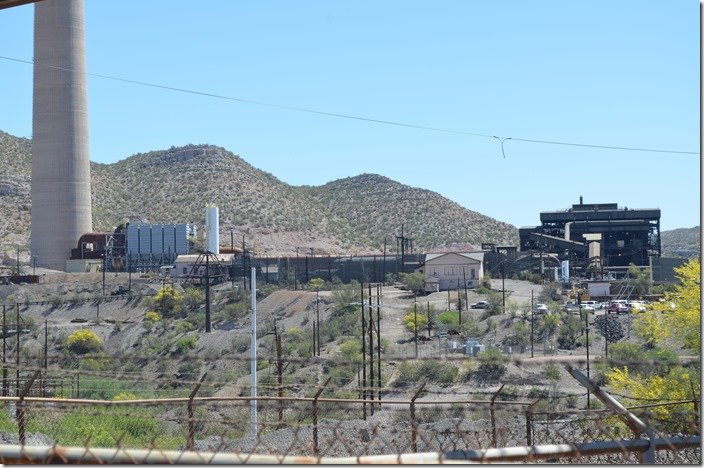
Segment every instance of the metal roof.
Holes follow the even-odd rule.
[[[22,5],[32,3],[34,3],[41,0],[0,0],[0,9],[3,9]]]
[[[426,263],[434,259],[447,255],[455,254],[458,255],[475,260],[476,261],[482,262],[484,257],[484,252],[447,252],[443,253],[439,253],[427,254],[425,258]]]

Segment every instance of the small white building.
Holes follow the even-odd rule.
[[[164,270],[164,274],[173,277],[171,278],[194,276],[204,276],[206,268],[206,258],[205,254],[187,254],[183,255],[178,255],[173,265]],[[207,260],[211,269],[209,273],[214,276],[227,272],[232,267],[235,256],[234,254],[210,254]]]
[[[426,292],[433,292],[478,287],[484,274],[483,269],[484,252],[452,252],[446,253],[426,254],[425,261],[416,271],[424,274],[425,278]]]

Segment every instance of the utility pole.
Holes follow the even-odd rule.
[[[383,256],[382,275],[382,282],[386,283],[386,238],[385,236],[384,241]]]
[[[427,311],[428,329],[428,338],[432,337],[431,336],[431,328],[430,305],[428,301],[427,304]]]
[[[361,399],[366,401],[367,397],[367,390],[366,367],[366,339],[365,335],[366,331],[366,324],[364,312],[364,284],[361,284],[360,305],[361,311],[362,331],[361,335],[362,351],[362,361],[362,392]],[[366,420],[366,403],[363,403],[363,420]]]
[[[534,356],[534,313],[535,309],[534,305],[533,290],[531,290],[531,358],[535,357]]]
[[[319,304],[319,290],[320,289],[316,288],[316,312],[317,334],[317,356],[320,356],[320,325]]]
[[[412,239],[405,237],[404,232],[404,224],[402,224],[401,231],[401,236],[396,236],[397,242],[397,250],[400,244],[401,258],[401,272],[405,274],[405,252],[408,245],[412,250]],[[397,272],[398,274],[398,267]]]
[[[464,299],[465,305],[465,310],[469,311],[468,306],[468,294],[467,290],[466,273],[466,268],[462,267],[463,272],[464,290],[465,295]]]
[[[102,296],[105,296],[105,278],[106,260],[106,256],[104,252],[102,255],[103,260],[102,271]]]
[[[415,353],[415,357],[417,360],[418,356],[418,330],[417,313],[417,309],[416,296],[414,292],[414,331]]]
[[[378,391],[377,393],[379,401],[381,401],[382,374],[381,373],[381,344],[380,315],[380,311],[382,291],[381,285],[377,283],[377,337],[377,387]]]
[[[45,319],[45,332],[44,353],[44,370],[48,369],[48,321],[49,320]]]
[[[500,268],[502,276],[502,313],[506,314],[505,313],[505,273],[504,260],[502,259],[500,266]]]
[[[251,299],[252,321],[251,356],[251,394],[252,398],[251,403],[251,414],[252,432],[251,434],[253,438],[257,438],[257,391],[256,387],[257,381],[257,353],[256,355],[257,339],[256,322],[257,318],[256,313],[256,273],[255,268],[252,268],[251,275]]]
[[[2,393],[3,397],[8,396],[8,369],[6,365],[6,353],[7,349],[6,342],[7,333],[6,316],[6,307],[4,303],[3,306],[3,353],[2,357],[3,363],[3,378]]]
[[[211,333],[211,326],[210,303],[210,290],[209,267],[209,257],[210,253],[208,251],[206,254],[206,262],[205,281],[206,285],[205,290],[205,329],[206,333]]]
[[[279,400],[278,423],[277,429],[280,429],[284,427],[283,418],[284,409],[283,392],[283,374],[284,368],[282,356],[282,338],[275,326],[275,331],[276,347],[277,357],[276,366],[277,372],[278,394]]]
[[[374,393],[373,389],[374,383],[374,356],[373,323],[372,294],[371,288],[371,284],[368,284],[368,296],[369,307],[368,311],[369,323],[368,334],[369,332],[369,348],[370,378],[369,380],[371,389],[370,392],[370,400],[374,400]],[[374,413],[374,407],[372,404],[370,407],[370,414],[373,415]]]
[[[243,291],[247,291],[246,270],[246,255],[245,238],[245,234],[243,234],[242,237],[242,265],[243,287]]]
[[[458,277],[457,293],[458,299],[458,325],[461,326],[462,322],[462,313],[461,315],[462,309],[462,299],[460,298],[459,279]]]

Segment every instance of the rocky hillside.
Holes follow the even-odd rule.
[[[221,243],[240,245],[244,234],[247,246],[262,255],[287,255],[295,253],[297,248],[313,249],[316,254],[352,254],[381,253],[386,239],[388,251],[395,250],[395,236],[400,235],[403,224],[405,236],[413,239],[415,250],[428,250],[456,243],[475,245],[485,242],[516,244],[518,240],[516,227],[466,209],[432,191],[406,186],[377,175],[367,174],[331,182],[321,187],[297,187],[286,184],[270,174],[253,167],[238,156],[222,148],[208,145],[189,145],[185,147],[134,155],[113,164],[91,163],[93,222],[95,231],[111,231],[121,223],[129,220],[156,223],[189,223],[204,226],[206,205],[215,203],[219,208]],[[31,198],[31,141],[0,132],[0,216],[0,241],[8,252],[4,263],[9,264],[16,259],[15,244],[27,245],[29,241]]]
[[[662,250],[662,256],[666,257],[687,258],[694,258],[700,254],[701,250],[701,232],[700,225],[692,228],[683,228],[662,232],[661,236]]]
[[[244,236],[247,248],[261,255],[293,255],[298,247],[322,255],[382,253],[385,241],[388,253],[394,251],[403,226],[405,236],[412,239],[415,251],[442,251],[454,246],[477,248],[483,241],[510,246],[518,244],[518,232],[514,226],[462,207],[432,191],[408,186],[375,174],[365,174],[333,181],[321,186],[290,186],[268,173],[255,168],[238,156],[222,148],[208,145],[190,145],[183,147],[134,155],[113,164],[91,163],[93,222],[95,231],[111,231],[126,220],[156,223],[189,223],[204,227],[206,204],[219,206],[221,244],[241,245]],[[13,266],[17,259],[19,246],[21,263],[27,264],[31,214],[31,141],[0,132],[0,250],[3,264]],[[697,227],[662,232],[663,256],[690,257],[700,252],[700,231]]]

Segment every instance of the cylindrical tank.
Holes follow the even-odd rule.
[[[219,217],[218,206],[214,205],[207,205],[206,210],[206,246],[208,251],[215,254],[219,254]]]

